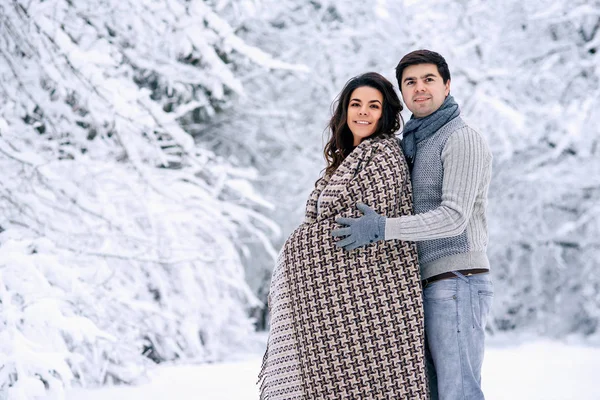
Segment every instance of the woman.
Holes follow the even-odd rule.
[[[331,235],[336,216],[357,217],[354,205],[359,202],[367,204],[383,215],[401,216],[412,213],[412,195],[407,166],[394,134],[399,129],[402,106],[390,82],[377,73],[366,73],[350,80],[343,89],[329,125],[331,135],[324,152],[327,163],[324,176],[318,180],[307,204],[305,221],[290,236],[281,250],[273,275],[270,290],[271,329],[260,378],[262,399],[427,399],[423,346],[423,317],[416,249],[413,243],[394,241],[382,241],[351,252],[337,248]]]

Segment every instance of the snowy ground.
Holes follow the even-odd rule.
[[[600,347],[590,347],[580,344],[567,344],[538,339],[518,345],[498,342],[492,343],[487,348],[483,374],[484,388],[487,400],[600,400]],[[133,400],[185,399],[206,400],[257,400],[258,396],[255,384],[261,360],[260,356],[254,355],[239,361],[209,365],[171,366],[160,367],[156,369],[150,382],[136,387],[118,387],[95,390],[72,389],[68,394],[67,400],[118,400],[122,399]]]

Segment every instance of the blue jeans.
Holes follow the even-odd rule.
[[[486,321],[491,307],[493,295],[493,286],[488,272],[467,277],[457,272],[457,277],[438,281],[428,284],[423,290],[425,319],[426,357],[429,382],[432,400],[483,400],[484,396],[481,387],[481,370],[484,353],[484,342]]]

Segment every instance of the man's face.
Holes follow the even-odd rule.
[[[403,70],[401,85],[401,91],[403,99],[409,110],[413,113],[416,118],[423,118],[435,112],[442,104],[450,91],[450,79],[444,84],[443,79],[439,73],[435,64],[419,64],[412,65]]]

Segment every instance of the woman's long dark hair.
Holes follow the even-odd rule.
[[[377,137],[386,134],[393,134],[400,129],[402,120],[400,113],[404,108],[391,83],[379,73],[369,72],[350,79],[332,105],[335,110],[328,126],[330,134],[329,139],[324,149],[324,154],[327,164],[324,175],[332,175],[338,167],[354,148],[353,143],[353,136],[347,124],[347,113],[351,95],[357,88],[366,86],[376,89],[382,94],[383,102],[382,115],[373,134],[369,138]]]

